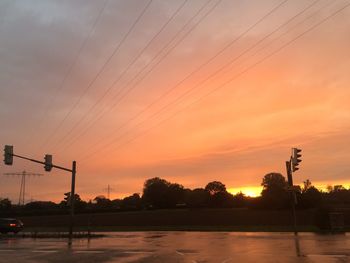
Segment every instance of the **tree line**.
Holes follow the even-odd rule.
[[[260,196],[256,197],[247,196],[242,193],[232,194],[227,191],[226,187],[222,182],[216,181],[209,182],[204,188],[189,189],[177,183],[172,183],[164,179],[157,177],[146,180],[143,187],[142,195],[135,193],[122,199],[117,199],[111,200],[102,195],[98,196],[87,202],[81,199],[77,193],[75,196],[75,205],[77,212],[83,212],[124,211],[148,209],[205,208],[238,208],[261,209],[286,209],[290,207],[290,203],[291,197],[286,178],[282,175],[278,173],[269,173],[264,176],[262,180],[262,191]],[[318,208],[328,206],[344,206],[350,204],[350,190],[340,185],[333,186],[329,186],[326,191],[319,190],[312,184],[310,180],[305,180],[302,187],[295,187],[297,201],[296,208],[301,209]],[[22,206],[13,205],[9,199],[0,199],[0,212],[29,213],[44,213],[48,212],[57,213],[64,213],[68,211],[71,197],[69,193],[65,193],[63,200],[59,203],[47,201],[34,201]]]

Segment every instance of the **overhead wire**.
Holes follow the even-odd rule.
[[[64,141],[86,118],[95,108],[109,93],[112,89],[123,77],[135,63],[144,53],[151,45],[155,39],[159,36],[170,23],[174,18],[183,8],[188,1],[189,0],[184,0],[172,14],[157,32],[147,43],[135,57],[130,62],[124,69],[123,71],[103,93],[93,104],[88,110],[72,127],[58,142],[57,140],[56,146]],[[122,89],[119,89],[120,92]],[[118,94],[121,92],[116,93]]]
[[[69,65],[67,70],[58,86],[54,91],[52,95],[49,99],[47,104],[43,112],[38,124],[33,127],[32,132],[29,132],[27,137],[26,142],[30,141],[29,138],[31,138],[36,130],[40,129],[43,124],[45,119],[46,119],[51,107],[53,107],[54,103],[58,96],[57,96],[61,91],[65,85],[67,80],[68,80],[71,75],[73,70],[77,64],[81,55],[82,52],[85,48],[88,42],[95,31],[98,23],[103,14],[109,0],[105,0],[102,5],[88,33],[79,47],[76,54],[73,59],[71,64]]]
[[[149,0],[136,19],[123,37],[119,42],[112,52],[105,61],[102,66],[99,70],[98,72],[89,83],[76,101],[73,105],[67,112],[63,118],[55,128],[52,133],[48,136],[40,148],[44,147],[55,135],[60,129],[68,118],[80,103],[80,102],[103,72],[107,66],[114,57],[117,54],[121,47],[132,32],[141,19],[149,8],[153,0]]]
[[[156,66],[168,56],[170,52],[176,48],[208,15],[215,9],[222,0],[218,0],[214,5],[210,7],[207,11],[197,22],[193,24],[191,28],[164,54],[160,58],[138,81],[129,89],[127,89],[127,92],[123,94],[124,97],[136,87],[143,79],[153,71]],[[129,81],[124,87],[128,87],[139,75],[143,73],[145,69],[159,57],[165,49],[169,47],[170,45],[188,25],[190,25],[193,21],[204,9],[212,0],[208,0],[196,13],[192,18],[187,21],[182,27],[171,39],[167,44],[163,46],[161,50]],[[102,109],[98,115],[88,123],[87,128],[81,130],[81,131],[77,136],[70,140],[69,146],[67,148],[72,146],[76,140],[77,141],[82,136],[98,121],[107,113],[116,107],[120,101],[119,100],[106,110],[106,108]],[[119,94],[116,94],[112,99],[112,101],[118,99]]]
[[[269,12],[259,19],[238,36],[232,40],[228,43],[210,58],[200,65],[194,70],[187,74],[185,78],[182,79],[164,93],[140,112],[138,113],[125,123],[121,126],[114,130],[112,134],[124,127],[130,122],[142,115],[145,112],[159,101],[170,94],[173,91],[187,80],[197,73],[206,66],[208,65],[227,50],[231,47],[238,41],[246,35],[255,27],[274,12],[283,5],[290,0],[285,0],[283,1],[282,1],[277,5],[272,8]],[[85,131],[86,133],[86,128]]]
[[[344,6],[338,9],[334,12],[324,18],[290,40],[285,43],[275,50],[265,56],[256,62],[250,65],[243,70],[238,73],[234,76],[220,85],[206,93],[202,96],[190,104],[179,110],[175,112],[155,125],[138,135],[134,137],[127,141],[125,141],[117,146],[120,147],[132,142],[138,138],[146,134],[153,129],[158,127],[167,121],[173,118],[180,113],[183,112],[194,105],[198,103],[218,90],[221,89],[231,83],[238,78],[276,54],[302,37],[306,34],[315,29],[327,21],[331,18],[350,6],[350,2]],[[96,154],[107,147],[114,144],[110,143],[109,144],[83,157],[80,161],[85,161],[89,159]]]
[[[245,30],[240,34],[228,43],[216,53],[193,71],[191,72],[164,93],[140,112],[134,116],[121,126],[114,130],[109,137],[113,136],[115,132],[119,130],[125,126],[131,121],[135,119],[150,108],[159,101],[168,95],[192,76],[213,61],[223,53],[230,47],[235,43],[245,36],[258,25],[262,22],[277,10],[284,4],[289,0],[284,0],[274,7]],[[218,70],[212,74],[203,81],[204,82],[216,75],[225,67],[229,64],[232,64],[237,58],[236,56],[233,60],[226,64]],[[153,118],[170,105],[168,103],[149,118],[149,120]],[[310,7],[314,4],[320,0],[315,0]],[[278,30],[281,26],[274,31],[274,32]],[[256,44],[257,46],[262,40]],[[199,87],[198,83],[195,87]],[[239,57],[243,55],[242,53]],[[101,141],[97,143],[98,145]]]

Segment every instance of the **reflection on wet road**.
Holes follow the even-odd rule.
[[[199,262],[218,262],[222,263],[235,262],[326,262],[350,262],[350,244],[349,235],[319,235],[308,233],[300,234],[297,240],[291,233],[243,233],[221,232],[131,232],[127,233],[109,233],[106,237],[88,240],[84,239],[75,239],[71,247],[69,247],[66,239],[38,239],[7,237],[0,237],[0,262],[10,263],[15,262],[103,262],[109,263],[116,262]]]

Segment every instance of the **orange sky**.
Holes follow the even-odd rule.
[[[0,95],[1,145],[12,144],[15,148],[15,153],[42,159],[45,153],[51,153],[56,164],[68,167],[74,159],[78,164],[77,191],[86,200],[105,193],[108,183],[113,188],[112,199],[142,191],[142,184],[146,179],[157,176],[190,188],[203,187],[212,180],[222,181],[233,192],[242,191],[247,194],[259,192],[262,177],[269,172],[285,172],[285,161],[289,159],[291,147],[303,148],[303,160],[300,171],[295,174],[295,182],[299,184],[308,179],[320,187],[330,184],[349,184],[350,78],[349,74],[350,58],[350,7],[342,10],[348,1],[232,1],[226,0],[152,1],[147,8],[148,1],[106,1],[86,1],[83,10],[80,2],[42,1],[35,5],[27,1],[2,1],[0,9]],[[15,159],[13,167],[0,166],[0,173],[26,170],[46,175],[28,180],[27,199],[60,201],[70,186],[70,175],[56,170],[46,174],[39,165]],[[17,202],[20,178],[3,176],[0,186],[0,197],[9,197]],[[146,10],[136,24],[131,27],[142,10]]]

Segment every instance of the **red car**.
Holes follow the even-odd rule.
[[[11,218],[0,218],[0,233],[5,234],[12,232],[16,234],[16,233],[20,232],[23,228],[23,224],[20,220]]]

